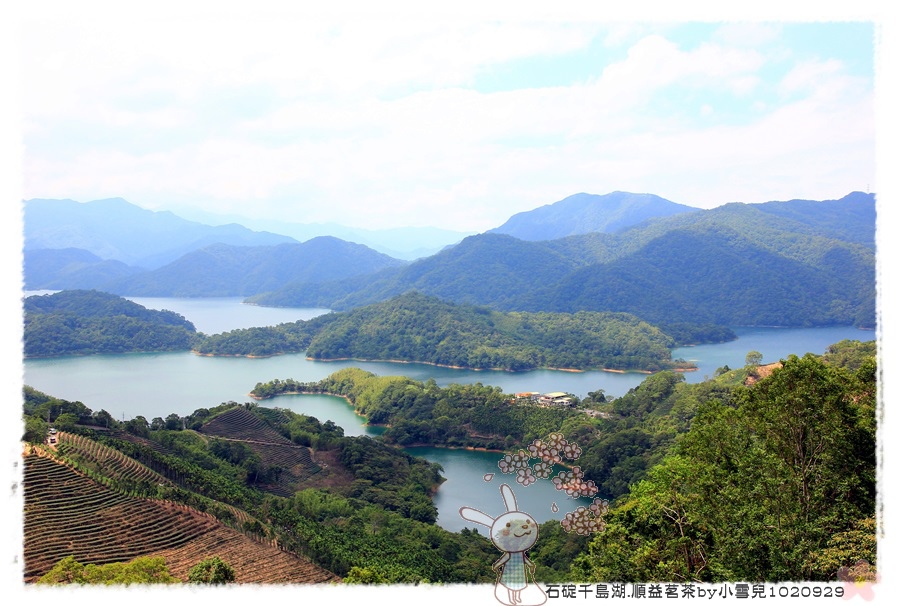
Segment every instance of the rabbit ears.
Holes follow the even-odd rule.
[[[506,508],[507,512],[517,511],[517,505],[516,498],[510,486],[506,484],[502,484],[500,487],[500,491]]]
[[[490,528],[495,520],[492,517],[479,510],[469,507],[461,507],[458,512],[462,518],[478,524],[481,524]]]
[[[469,507],[462,507],[459,511],[460,516],[464,519],[480,524],[491,527],[494,521],[494,518],[479,510]],[[506,484],[501,484],[500,490],[507,512],[517,511],[517,504],[515,496],[511,488]]]

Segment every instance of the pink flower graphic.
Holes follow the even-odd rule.
[[[874,600],[874,591],[873,584],[880,581],[880,576],[872,566],[865,559],[860,559],[851,567],[842,566],[837,572],[837,576],[844,584],[844,592],[843,599],[850,599],[857,595],[867,601]]]

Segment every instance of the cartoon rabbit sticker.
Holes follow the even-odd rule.
[[[499,489],[507,511],[495,519],[482,511],[469,507],[460,508],[459,513],[462,518],[489,527],[492,543],[504,553],[491,567],[496,571],[501,569],[495,589],[495,596],[498,601],[508,606],[540,606],[546,602],[547,596],[534,581],[534,564],[524,553],[534,545],[538,537],[538,525],[532,516],[517,509],[516,498],[511,488],[506,484],[502,484]],[[529,573],[533,582],[529,583],[527,577]]]

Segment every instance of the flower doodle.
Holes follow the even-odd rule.
[[[551,479],[554,465],[577,460],[583,451],[576,443],[568,441],[561,432],[553,432],[543,439],[535,439],[527,447],[512,454],[507,454],[497,463],[502,474],[515,474],[516,482],[526,487],[541,479],[550,479],[557,490],[564,491],[570,498],[595,497],[599,489],[593,480],[585,479],[583,471],[578,465],[568,470],[561,471]],[[567,513],[561,524],[564,530],[584,535],[603,531],[605,527],[604,517],[608,510],[608,502],[599,498],[594,498],[592,505],[578,507],[575,511]],[[532,459],[538,460],[532,465]]]
[[[874,596],[873,583],[880,581],[880,576],[870,564],[867,560],[862,559],[857,561],[852,567],[843,566],[837,570],[837,575],[838,579],[844,582],[844,599],[849,599],[857,595],[868,601],[872,600]]]

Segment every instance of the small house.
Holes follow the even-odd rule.
[[[573,406],[574,403],[572,397],[568,394],[564,392],[550,392],[542,395],[539,400],[541,404],[549,406]]]

